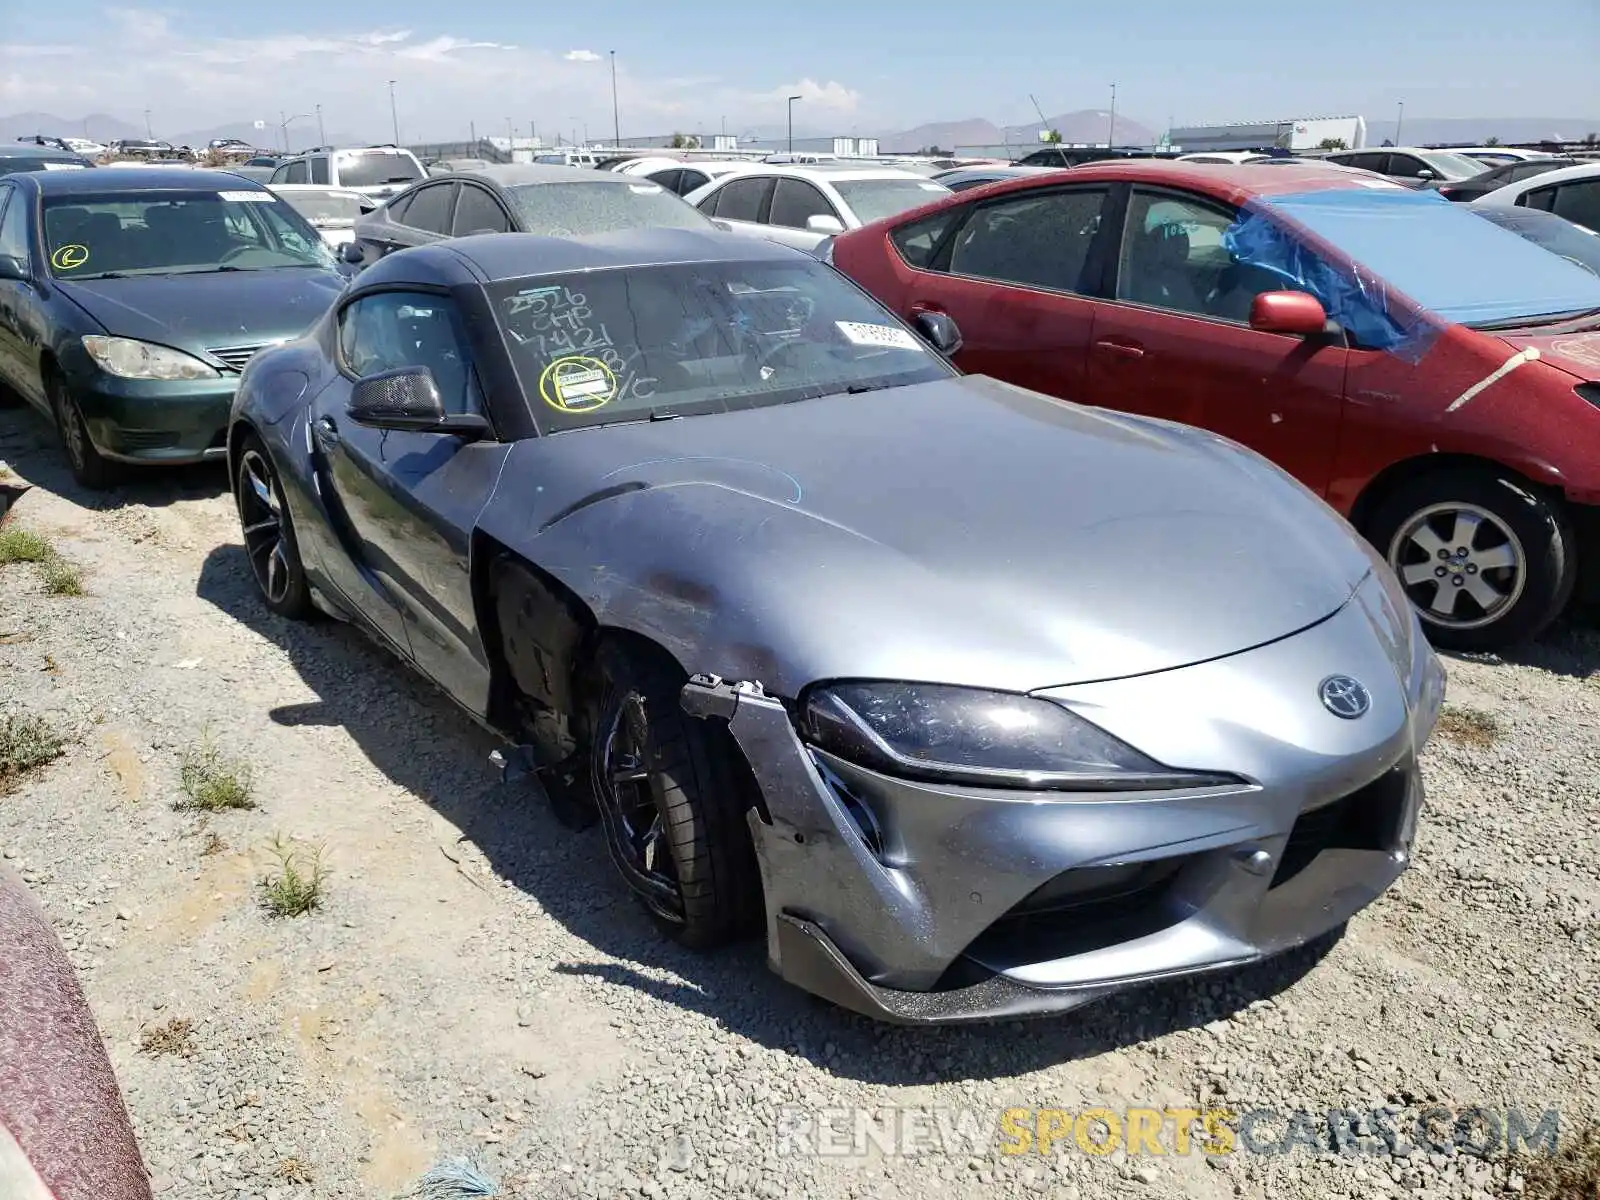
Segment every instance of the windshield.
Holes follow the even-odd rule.
[[[508,281],[491,290],[498,320],[525,392],[542,428],[549,431],[658,417],[717,413],[846,392],[922,382],[950,376],[954,370],[876,303],[819,262],[696,263],[621,269]]]
[[[364,152],[337,157],[338,181],[345,186],[366,187],[397,183],[408,183],[424,177],[424,172],[409,153],[385,150]]]
[[[1600,236],[1552,213],[1526,208],[1474,208],[1469,210],[1482,218],[1511,231],[1551,252],[1578,264],[1600,277]]]
[[[1429,152],[1418,155],[1445,178],[1456,179],[1464,179],[1483,173],[1490,165],[1462,155],[1438,152]]]
[[[656,184],[645,181],[599,178],[594,182],[532,184],[508,187],[508,192],[520,216],[523,231],[547,236],[572,237],[640,227],[658,227],[706,229],[714,227],[708,218]]]
[[[1600,308],[1600,280],[1581,268],[1486,220],[1466,206],[1452,203],[1433,190],[1351,188],[1263,197],[1261,202],[1313,232],[1422,307],[1451,323],[1498,324],[1516,320],[1546,318]]]
[[[361,214],[362,198],[359,194],[331,191],[281,193],[281,197],[313,225],[320,228],[330,226],[352,224]]]
[[[335,267],[333,257],[315,231],[287,204],[265,189],[249,189],[242,181],[239,190],[209,191],[150,190],[115,193],[58,195],[45,198],[44,238],[53,276],[63,279],[86,279],[109,275],[162,274],[303,267]]]
[[[862,224],[866,224],[931,202],[940,196],[950,194],[950,189],[929,179],[889,178],[870,180],[834,180],[833,186]]]

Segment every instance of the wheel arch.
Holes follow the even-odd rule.
[[[1468,470],[1505,476],[1522,486],[1560,506],[1565,506],[1565,498],[1560,488],[1536,480],[1525,471],[1494,458],[1468,453],[1440,452],[1403,459],[1389,465],[1372,478],[1359,493],[1351,508],[1350,523],[1364,535],[1368,533],[1373,516],[1398,488],[1419,478],[1456,471]]]

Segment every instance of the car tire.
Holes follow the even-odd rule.
[[[315,611],[285,496],[275,464],[261,439],[255,433],[246,433],[240,441],[233,490],[250,568],[266,608],[278,615],[295,620],[308,620]]]
[[[62,442],[64,454],[74,479],[82,486],[94,491],[103,491],[115,486],[122,476],[120,465],[102,455],[93,444],[80,408],[64,380],[54,374],[47,379],[46,388],[58,434]]]
[[[1405,481],[1378,504],[1365,532],[1395,571],[1418,612],[1432,644],[1441,648],[1471,651],[1503,650],[1538,637],[1561,613],[1572,594],[1577,575],[1574,535],[1563,507],[1508,474],[1484,469],[1459,469],[1428,474]]]
[[[592,784],[611,858],[632,890],[667,934],[692,949],[709,950],[758,929],[763,915],[759,872],[745,816],[755,800],[755,785],[725,724],[691,717],[681,709],[680,692],[688,678],[664,652],[630,642],[608,641],[599,650],[600,701],[590,748]]]

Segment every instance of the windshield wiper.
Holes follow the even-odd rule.
[[[1499,321],[1467,324],[1468,328],[1486,332],[1501,331],[1557,325],[1583,321],[1600,316],[1600,307],[1586,310],[1579,310],[1566,313],[1515,318]]]
[[[855,395],[901,386],[891,382],[877,382],[875,383],[857,383],[847,386],[844,390],[844,394]]]
[[[87,280],[110,279],[121,279],[129,277],[124,273],[119,271],[106,271],[102,272],[80,275],[57,277],[64,282],[78,282]]]

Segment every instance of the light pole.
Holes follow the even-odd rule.
[[[396,81],[390,79],[388,83],[389,95],[391,106],[392,127],[394,143],[398,148],[400,141],[395,93]]]
[[[508,132],[508,152],[514,152],[515,148],[515,138],[513,122],[511,118],[508,116],[505,118]]]
[[[788,114],[787,141],[787,151],[792,154],[793,150],[793,103],[804,98],[801,96],[795,95],[787,98]]]
[[[1404,106],[1404,101],[1398,102],[1398,111],[1396,127],[1395,142],[1397,146],[1402,144],[1401,139],[1401,132],[1403,124]]]
[[[284,150],[286,154],[290,151],[288,132],[288,127],[293,121],[303,119],[309,120],[313,118],[311,114],[299,114],[292,116],[288,116],[280,109],[281,130]]]
[[[153,142],[153,128],[151,122],[151,109],[145,108],[144,113],[146,122],[147,134],[147,139]]]
[[[612,90],[613,96],[614,144],[616,148],[621,149],[620,128],[616,67],[616,50],[609,50],[610,57]]]
[[[1115,144],[1114,136],[1116,105],[1116,85],[1114,81],[1110,86],[1111,92],[1111,102],[1108,127],[1108,136],[1107,149],[1113,148]]]
[[[318,104],[314,106],[316,119],[318,126],[318,136],[319,146],[326,146],[327,144],[323,119],[322,106]]]

